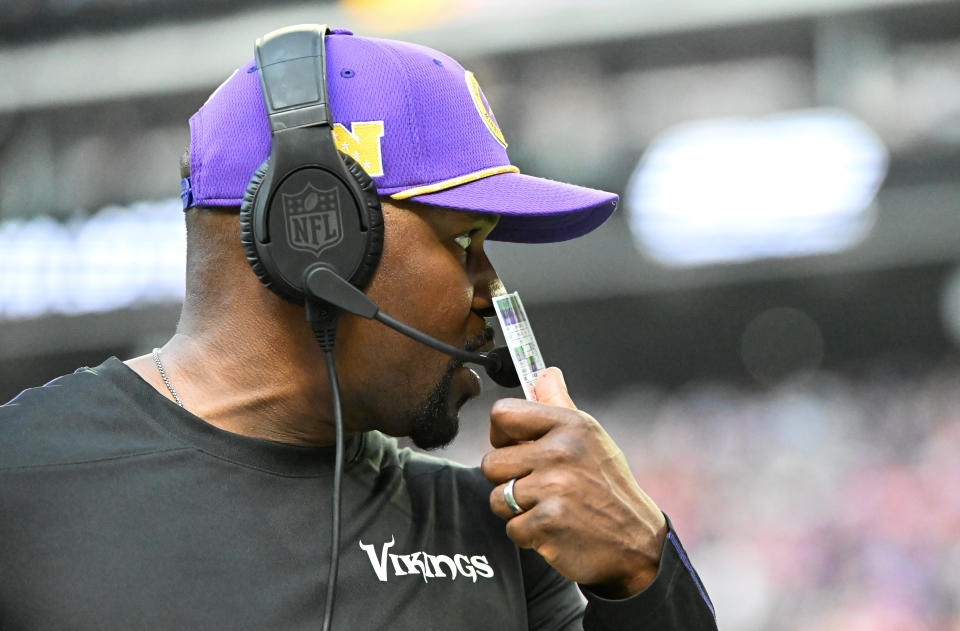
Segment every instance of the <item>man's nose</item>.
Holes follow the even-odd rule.
[[[474,287],[473,310],[485,317],[494,315],[492,297],[504,293],[505,290],[492,264],[484,251],[481,256],[476,257],[474,261],[474,268],[471,272]]]

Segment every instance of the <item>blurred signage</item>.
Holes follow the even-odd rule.
[[[184,221],[179,198],[160,202],[146,202],[127,207],[106,208],[91,216],[79,216],[67,222],[59,222],[47,217],[0,222],[0,319],[27,318],[50,313],[74,314],[113,310],[141,303],[179,302],[184,294],[185,237]]]
[[[840,110],[807,110],[757,119],[732,119],[695,122],[674,127],[653,140],[630,180],[625,199],[632,234],[639,248],[663,264],[692,265],[809,255],[840,251],[854,246],[867,236],[876,217],[872,204],[887,171],[888,153],[878,136],[861,121]]]

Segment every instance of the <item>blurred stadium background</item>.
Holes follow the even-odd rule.
[[[0,400],[110,355],[134,357],[163,342],[175,327],[182,287],[184,237],[178,197],[178,157],[188,141],[187,120],[219,82],[251,56],[254,38],[286,23],[325,22],[365,34],[410,39],[448,51],[476,73],[523,172],[621,192],[623,207],[599,232],[568,244],[543,246],[490,245],[489,252],[508,288],[521,291],[546,359],[564,368],[573,397],[619,440],[643,486],[675,521],[713,597],[722,629],[730,631],[943,631],[960,629],[960,40],[960,3],[913,0],[682,0],[666,3],[632,0],[462,0],[313,2],[230,0],[0,0]],[[492,387],[465,410],[463,437],[446,454],[474,464],[486,448],[487,404],[506,393]]]

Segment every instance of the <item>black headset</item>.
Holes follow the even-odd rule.
[[[338,315],[341,311],[376,320],[424,344],[463,361],[481,364],[494,381],[509,388],[520,385],[507,348],[498,348],[485,355],[449,345],[388,316],[362,292],[376,270],[383,247],[384,231],[383,216],[375,183],[353,158],[337,149],[332,133],[334,125],[327,98],[325,36],[330,32],[326,25],[299,25],[276,30],[256,40],[255,60],[271,131],[271,154],[250,179],[241,205],[240,220],[241,245],[255,274],[268,288],[283,297],[306,306],[307,318],[321,347],[332,351]]]
[[[271,129],[271,154],[250,179],[241,205],[240,220],[241,242],[246,256],[257,277],[276,294],[300,304],[307,302],[310,274],[331,272],[362,290],[378,266],[383,244],[383,218],[376,186],[368,174],[348,155],[338,151],[332,133],[334,123],[330,112],[326,80],[325,38],[329,31],[326,25],[301,25],[273,31],[256,41],[255,61]]]

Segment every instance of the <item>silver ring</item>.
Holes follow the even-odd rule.
[[[506,484],[503,491],[504,500],[515,516],[520,514],[525,511],[518,503],[514,495],[514,486],[518,478],[511,478]]]

